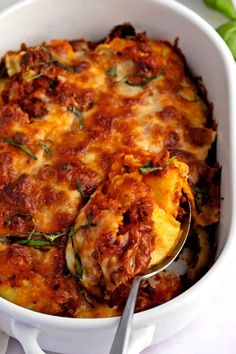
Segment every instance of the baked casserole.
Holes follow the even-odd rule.
[[[137,34],[131,25],[125,24],[114,28],[106,38],[98,43],[81,40],[55,40],[32,47],[22,44],[20,51],[8,51],[1,61],[0,104],[0,296],[21,306],[44,313],[74,317],[105,317],[119,314],[127,297],[133,277],[167,256],[180,236],[181,220],[185,212],[182,206],[187,197],[191,204],[193,217],[188,243],[188,268],[183,276],[170,271],[165,271],[143,284],[140,289],[136,309],[140,311],[165,302],[179,294],[201,277],[210,265],[214,250],[214,228],[219,219],[220,189],[220,171],[215,154],[216,127],[212,118],[212,105],[208,103],[205,90],[200,79],[192,78],[177,42],[172,45],[167,42],[149,39],[145,33]]]

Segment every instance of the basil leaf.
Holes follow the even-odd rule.
[[[146,174],[160,170],[158,171],[160,171],[164,169],[165,167],[170,165],[176,158],[176,156],[174,156],[168,160],[165,164],[166,165],[160,166],[153,166],[152,162],[151,160],[147,161],[144,165],[139,168],[139,172],[143,174]]]
[[[192,188],[195,193],[203,195],[201,194],[204,194],[204,192],[202,188],[196,185],[192,184]]]
[[[48,48],[45,44],[42,44],[41,47],[43,50],[49,54],[51,59],[50,61],[46,61],[45,63],[53,63],[59,66],[65,70],[73,72],[78,72],[78,69],[73,67],[68,66],[59,61],[50,51]]]
[[[228,46],[231,51],[234,58],[236,61],[236,22],[229,22],[221,26],[217,29],[217,31],[219,34],[224,40]]]
[[[116,77],[117,75],[117,70],[115,66],[112,67],[106,71],[106,75],[110,77]]]
[[[77,252],[74,253],[74,254],[76,266],[76,268],[79,279],[81,279],[83,275],[83,270],[80,258]]]
[[[58,246],[58,243],[54,242],[50,241],[52,240],[47,241],[38,239],[32,239],[30,234],[27,239],[17,239],[15,233],[14,235],[8,234],[3,234],[5,235],[0,235],[0,243],[3,244],[12,244],[16,243],[16,244],[28,246],[33,247],[39,248],[37,247],[52,246]]]
[[[28,83],[29,82],[37,78],[39,78],[43,76],[44,75],[44,71],[42,72],[40,72],[36,74],[31,76],[32,77],[27,78]]]
[[[210,199],[208,191],[206,188],[207,187],[201,187],[195,184],[193,184],[191,183],[190,185],[195,195],[195,199],[194,197],[196,208],[198,213],[200,213],[203,211],[203,207],[209,200]]]
[[[83,188],[82,184],[80,180],[77,180],[76,183],[77,189],[80,193],[82,199],[85,200],[87,199],[87,197],[84,192],[83,189]]]
[[[43,232],[35,231],[34,229],[31,231],[20,232],[10,233],[0,234],[0,237],[14,237],[27,235],[30,237],[34,236],[44,238],[50,241],[54,241],[56,239],[65,235],[67,233],[65,232],[45,233]]]
[[[92,227],[96,227],[97,225],[97,224],[92,222],[92,218],[93,218],[91,211],[90,213],[86,214],[86,224],[81,226],[81,228],[86,229]]]
[[[48,246],[48,245],[52,246],[56,246],[59,244],[54,242],[48,241],[39,240],[29,239],[24,239],[26,240],[22,240],[14,241],[17,243],[21,245],[24,245],[34,247]]]
[[[143,174],[148,174],[148,173],[163,169],[164,168],[160,166],[156,166],[158,167],[152,165],[152,161],[150,160],[148,161],[144,164],[144,165],[139,168],[139,171]]]
[[[154,80],[161,76],[164,76],[165,74],[163,70],[160,71],[160,72],[154,75],[149,77],[145,77],[142,81],[137,82],[129,81],[131,80],[126,80],[125,83],[130,86],[142,87],[149,83],[149,82]]]
[[[41,140],[39,143],[39,145],[44,152],[46,156],[50,157],[52,156],[51,145],[54,143],[50,140]]]
[[[87,229],[91,227],[95,227],[96,225],[96,223],[92,223],[92,218],[91,214],[87,214],[89,215],[86,215],[86,223],[83,225],[78,226],[75,230],[74,227],[75,226],[72,226],[68,235],[68,238],[73,238],[74,235],[81,229]]]
[[[33,67],[43,66],[43,68],[37,73],[27,78],[28,83],[29,82],[34,80],[35,79],[42,77],[45,73],[48,68],[48,65],[54,63],[53,59],[48,61],[44,61],[31,64],[30,63],[27,67],[27,69],[35,68]]]
[[[176,158],[176,156],[171,157],[168,161],[167,161],[163,167],[169,166]]]
[[[75,114],[79,119],[80,127],[80,129],[83,129],[83,117],[82,113],[73,106],[68,106],[67,109],[71,112]]]
[[[135,82],[127,80],[125,82],[127,85],[135,87],[142,87],[144,86],[151,81],[157,78],[157,75],[154,75],[148,78],[145,78],[145,79],[139,82]]]
[[[0,235],[0,244],[5,244],[3,243],[9,244],[18,243],[16,244],[23,245],[38,248],[46,246],[58,246],[58,243],[54,242],[54,240],[66,234],[66,232],[47,233],[35,231],[35,229],[31,230],[33,231],[10,233],[8,233]],[[20,238],[16,239],[19,235],[24,236],[28,235],[27,239]],[[51,249],[47,248],[44,248],[40,250],[45,252]],[[32,236],[34,236],[37,238],[32,239]],[[41,239],[41,238],[45,238],[46,240]]]
[[[20,143],[19,143],[13,138],[1,137],[0,140],[4,141],[5,142],[10,144],[11,145],[15,146],[19,148],[29,155],[33,160],[37,160],[37,157],[31,152],[29,148],[28,148],[24,145]]]
[[[74,244],[73,237],[71,240],[72,243],[72,247],[74,251],[74,255],[76,267],[76,274],[78,275],[79,279],[81,279],[83,275],[83,271],[81,261],[79,256],[75,249]],[[72,232],[76,233],[78,229],[77,228],[75,232],[73,228],[73,231]],[[67,236],[71,237],[74,235],[70,236],[70,234]],[[72,230],[73,226],[71,229]]]
[[[7,238],[3,236],[4,237],[0,237],[0,244],[6,244],[10,242]]]
[[[27,68],[32,68],[36,66],[43,66],[51,64],[55,63],[54,62],[53,60],[48,60],[46,61],[38,62],[31,64],[28,65]]]
[[[74,230],[74,226],[72,226],[68,235],[69,238],[72,238],[75,234],[76,233],[81,229],[81,226],[80,226],[75,229]]]
[[[236,10],[231,0],[203,0],[206,5],[211,8],[218,11],[227,16],[233,19],[236,19]]]

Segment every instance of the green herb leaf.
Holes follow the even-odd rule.
[[[97,224],[92,222],[92,214],[91,212],[87,214],[86,215],[86,224],[81,226],[81,228],[86,229],[88,228],[97,226]]]
[[[16,243],[20,245],[23,245],[38,248],[46,246],[58,246],[58,243],[57,243],[53,241],[66,234],[66,232],[45,233],[43,232],[35,231],[35,229],[31,230],[33,231],[21,232],[11,233],[7,233],[0,235],[0,243],[4,243],[11,244]],[[43,248],[42,251],[47,251],[50,249],[48,248]],[[24,236],[28,236],[26,239],[22,237]],[[36,238],[32,239],[32,237],[33,236]],[[21,237],[19,239],[19,236],[23,236]],[[47,240],[45,240],[41,239],[43,238]]]
[[[47,79],[50,85],[48,89],[49,91],[53,91],[56,87],[57,85],[57,81],[52,79],[48,77],[47,78]]]
[[[30,63],[27,67],[27,70],[33,68],[37,66],[37,67],[39,66],[43,66],[43,67],[39,72],[34,75],[31,76],[27,78],[28,83],[29,82],[35,79],[42,77],[45,73],[45,72],[47,69],[49,64],[55,63],[52,61],[54,60],[50,60],[48,61],[39,62],[31,64]],[[49,78],[48,79],[49,81]]]
[[[148,77],[144,78],[143,80],[138,82],[134,82],[129,80],[125,80],[125,83],[130,86],[142,87],[149,83],[149,82],[154,80],[160,77],[160,76],[164,76],[165,74],[163,70],[161,70],[158,74]]]
[[[161,166],[153,166],[152,161],[150,160],[148,161],[147,161],[144,165],[139,168],[139,171],[143,174],[147,174],[151,172],[158,171],[156,170],[161,170],[164,168]]]
[[[43,66],[51,64],[55,63],[54,62],[53,60],[48,60],[46,61],[38,62],[31,64],[28,65],[27,68],[32,68],[38,66]]]
[[[44,71],[43,71],[41,72],[40,72],[36,74],[31,76],[32,77],[27,78],[28,83],[29,82],[37,78],[39,78],[43,76],[44,75]]]
[[[72,226],[68,235],[68,238],[73,238],[73,237],[78,231],[82,229],[86,229],[91,227],[95,227],[96,225],[96,223],[92,223],[92,219],[91,214],[87,214],[89,215],[86,215],[86,224],[78,226],[75,230],[74,227],[75,226]]]
[[[2,236],[4,237],[0,237],[0,244],[5,244],[12,243],[12,241],[8,239],[9,238]]]
[[[82,199],[85,200],[87,199],[87,197],[84,192],[83,189],[83,188],[82,184],[80,180],[77,180],[76,183],[77,189],[80,193]]]
[[[57,65],[65,70],[70,71],[76,73],[74,72],[78,72],[78,69],[68,66],[64,64],[59,61],[54,57],[54,58],[53,62]]]
[[[229,22],[221,26],[217,29],[217,31],[224,40],[228,46],[231,51],[234,58],[236,61],[236,21],[234,22]]]
[[[10,144],[19,148],[29,155],[33,160],[37,160],[37,157],[24,145],[19,143],[13,138],[1,137],[0,140],[4,141],[5,142]]]
[[[56,246],[59,244],[54,242],[48,241],[39,240],[29,239],[23,239],[25,240],[21,240],[15,241],[15,242],[21,245],[31,246],[32,247],[37,247],[48,246],[48,245],[52,246]]]
[[[82,229],[86,229],[91,227],[95,227],[96,225],[96,223],[92,223],[92,218],[91,214],[87,214],[86,217],[86,223],[83,225],[78,226],[75,230],[74,227],[75,226],[72,226],[68,235],[68,238],[73,238],[73,237],[78,231]]]
[[[28,236],[28,238],[31,238],[33,236],[44,238],[50,241],[54,241],[56,239],[65,235],[67,233],[65,232],[45,233],[43,232],[35,231],[35,229],[31,230],[33,231],[29,231],[10,233],[0,234],[0,237],[13,237],[24,236]]]
[[[44,152],[46,156],[50,157],[52,156],[51,145],[54,143],[50,140],[41,140],[39,143],[39,145]]]
[[[201,187],[197,185],[193,184],[190,184],[191,187],[195,194],[195,202],[196,208],[198,213],[201,213],[203,210],[203,206],[208,202],[210,198],[209,199],[209,194],[206,188],[207,187]]]
[[[169,166],[171,164],[172,164],[173,161],[176,160],[176,156],[171,157],[165,164],[164,167]]]
[[[173,157],[168,160],[165,164],[166,165],[160,166],[153,166],[152,162],[151,160],[147,161],[144,165],[139,168],[139,172],[143,174],[146,174],[160,170],[158,171],[160,171],[164,169],[165,167],[170,165],[176,158],[174,155]]]
[[[106,75],[110,77],[116,77],[117,75],[117,68],[114,66],[112,67],[106,71]]]
[[[72,238],[81,228],[81,226],[80,226],[75,229],[74,230],[74,226],[72,226],[68,235],[68,238]]]
[[[195,193],[200,194],[202,195],[206,193],[205,189],[202,188],[196,185],[192,184],[192,188]]]
[[[46,45],[42,43],[41,48],[50,55],[51,60],[47,62],[44,63],[50,63],[50,62],[55,64],[59,66],[65,70],[73,72],[78,72],[78,69],[73,67],[68,66],[59,61],[50,51]]]
[[[73,238],[70,234],[67,236],[72,237],[71,241],[73,250],[74,250],[74,255],[76,267],[76,274],[78,275],[79,279],[81,279],[83,275],[83,271],[81,261],[79,256],[75,249],[74,244]],[[78,229],[77,228],[75,232],[73,228],[73,235],[76,231],[77,232]],[[73,226],[71,229],[72,230]]]
[[[73,106],[68,106],[67,109],[74,114],[79,118],[80,128],[81,129],[83,129],[83,117],[82,113]]]
[[[203,0],[206,5],[211,8],[220,12],[229,17],[233,19],[236,19],[236,10],[233,4],[232,0]]]
[[[80,279],[81,279],[83,275],[83,271],[81,261],[79,256],[77,252],[74,253],[76,266],[77,274],[79,278]]]

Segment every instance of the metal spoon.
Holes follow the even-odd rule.
[[[148,269],[145,274],[135,277],[122,315],[119,324],[111,349],[110,354],[127,354],[129,341],[130,336],[132,328],[132,320],[139,288],[141,282],[148,279],[153,276],[159,273],[169,266],[175,259],[178,256],[184,245],[189,232],[191,221],[191,206],[189,202],[187,202],[187,213],[181,227],[182,233],[180,238],[178,242],[174,248],[170,256],[168,256],[156,265]]]

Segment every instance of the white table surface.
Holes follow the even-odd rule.
[[[146,349],[142,354],[236,354],[236,265],[236,258],[229,263],[228,271],[227,271],[215,295],[210,302],[197,319],[196,319],[187,327],[173,337],[165,341],[158,345]],[[181,3],[191,8],[208,21],[212,26],[216,27],[226,21],[226,18],[216,12],[206,8],[201,0],[177,0]],[[11,338],[9,342],[6,354],[24,354],[21,346],[17,341]],[[4,2],[7,0],[1,0],[0,5]],[[14,1],[8,0],[8,3]],[[1,350],[1,342],[0,347]]]

